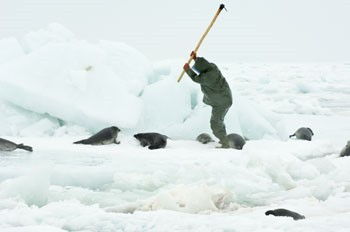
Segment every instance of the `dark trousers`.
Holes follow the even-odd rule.
[[[227,135],[225,126],[224,121],[224,119],[228,111],[231,106],[225,107],[221,107],[213,106],[212,108],[212,112],[210,121],[210,125],[213,133],[220,141],[225,141]]]

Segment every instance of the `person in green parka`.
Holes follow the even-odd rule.
[[[224,122],[224,118],[232,104],[232,94],[229,86],[226,80],[216,65],[213,63],[208,62],[205,58],[201,57],[197,57],[195,52],[191,52],[191,56],[196,61],[193,67],[199,74],[191,69],[188,63],[185,64],[183,68],[190,78],[195,82],[200,84],[201,90],[204,94],[203,101],[206,104],[212,106],[212,112],[210,121],[210,125],[213,133],[220,141],[222,145],[221,148],[229,148],[229,142],[228,142],[226,130]]]

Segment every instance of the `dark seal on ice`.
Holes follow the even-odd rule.
[[[340,157],[350,156],[350,141],[348,141],[346,145],[342,150],[340,154]]]
[[[118,127],[113,126],[104,129],[95,134],[90,137],[89,138],[74,142],[74,144],[78,144],[95,145],[105,145],[115,143],[115,144],[119,144],[121,142],[117,141],[118,132],[119,134],[120,130]]]
[[[287,217],[291,217],[295,220],[305,219],[305,216],[302,215],[292,211],[285,209],[276,209],[274,210],[270,210],[265,212],[265,215],[283,216]]]
[[[201,134],[197,136],[196,140],[201,143],[204,144],[211,143],[209,142],[214,142],[214,141],[209,134],[205,133],[201,133]]]
[[[13,151],[17,149],[22,149],[31,152],[33,151],[32,147],[24,145],[25,144],[17,144],[8,140],[0,138],[0,151],[4,151],[8,152]]]
[[[165,148],[167,144],[167,136],[157,133],[139,133],[134,135],[135,138],[140,141],[141,146],[145,147],[148,146],[148,148],[152,150],[154,149]]]
[[[313,131],[310,128],[302,127],[298,129],[294,134],[289,136],[290,138],[294,136],[298,139],[302,140],[306,140],[311,141],[313,135],[314,135]]]
[[[242,150],[242,149],[245,144],[245,140],[242,136],[238,134],[233,133],[228,135],[227,134],[227,138],[229,142],[229,146],[232,148],[240,150]]]

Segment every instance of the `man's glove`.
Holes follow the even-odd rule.
[[[190,55],[194,60],[196,60],[197,56],[196,52],[192,51]]]
[[[190,67],[188,63],[184,63],[186,64],[183,66],[183,68],[186,72]]]

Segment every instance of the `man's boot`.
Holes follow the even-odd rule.
[[[227,137],[222,138],[219,142],[219,143],[222,145],[215,148],[225,148],[223,149],[231,148],[230,144],[229,143],[229,139],[228,141]]]

